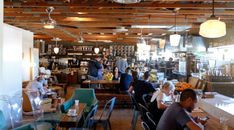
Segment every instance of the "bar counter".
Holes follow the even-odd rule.
[[[233,129],[234,127],[234,99],[220,94],[218,93],[214,93],[214,98],[211,98],[199,99],[198,104],[199,107],[212,116],[218,119],[219,120],[225,120],[225,124],[226,124]]]

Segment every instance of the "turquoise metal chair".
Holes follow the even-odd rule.
[[[7,130],[8,128],[7,129],[7,124],[4,116],[2,111],[0,109],[0,130]]]
[[[110,120],[111,115],[115,104],[116,98],[117,97],[114,97],[106,103],[100,115],[94,116],[95,117],[91,118],[91,121],[94,126],[94,130],[96,130],[96,126],[98,122],[99,123],[102,124],[102,125],[104,129],[105,130],[107,130],[108,125],[110,129],[111,130],[112,130]]]
[[[62,113],[66,113],[74,103],[76,101],[74,100],[79,100],[80,103],[85,103],[87,105],[84,111],[86,113],[90,112],[92,108],[98,104],[98,101],[96,97],[94,89],[88,88],[79,88],[75,90],[72,97],[64,103],[63,104],[62,106],[61,104],[61,111]]]
[[[29,123],[13,129],[11,130],[51,130],[52,129],[52,125],[48,123],[42,122],[37,122],[33,123]]]

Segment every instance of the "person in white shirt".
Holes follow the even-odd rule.
[[[151,97],[151,102],[149,106],[149,110],[154,117],[155,124],[156,123],[158,123],[162,115],[165,110],[170,104],[171,102],[172,104],[172,98],[175,87],[173,83],[168,81],[164,83],[162,87],[158,91],[154,92],[152,98]]]

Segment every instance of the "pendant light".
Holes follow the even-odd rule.
[[[177,28],[176,21],[176,10],[175,12],[175,30],[174,34],[170,35],[169,40],[170,38],[170,45],[173,46],[178,46],[180,41],[181,35],[177,34],[176,29]]]
[[[132,4],[141,2],[141,0],[113,0],[114,2],[124,4]]]
[[[98,54],[100,50],[97,46],[97,39],[96,41],[96,47],[94,49],[95,54]]]
[[[58,54],[59,52],[59,47],[57,46],[57,42],[62,40],[59,38],[54,38],[51,40],[56,42],[56,45],[53,49],[55,54]]]
[[[50,16],[54,9],[54,7],[48,7],[46,10],[46,11],[48,14],[48,21],[45,22],[43,27],[46,29],[54,29],[56,25],[56,21],[51,18],[51,16]]]
[[[214,0],[212,2],[212,14],[210,18],[206,21],[200,25],[200,27],[199,34],[204,37],[209,38],[218,38],[226,35],[226,26],[225,22],[220,21],[216,16],[215,18],[214,11]]]

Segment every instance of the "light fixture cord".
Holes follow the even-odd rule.
[[[175,14],[175,33],[176,31],[176,10],[174,16]]]
[[[212,0],[212,16],[214,16],[214,0]]]
[[[57,46],[57,39],[56,41],[56,48]]]

